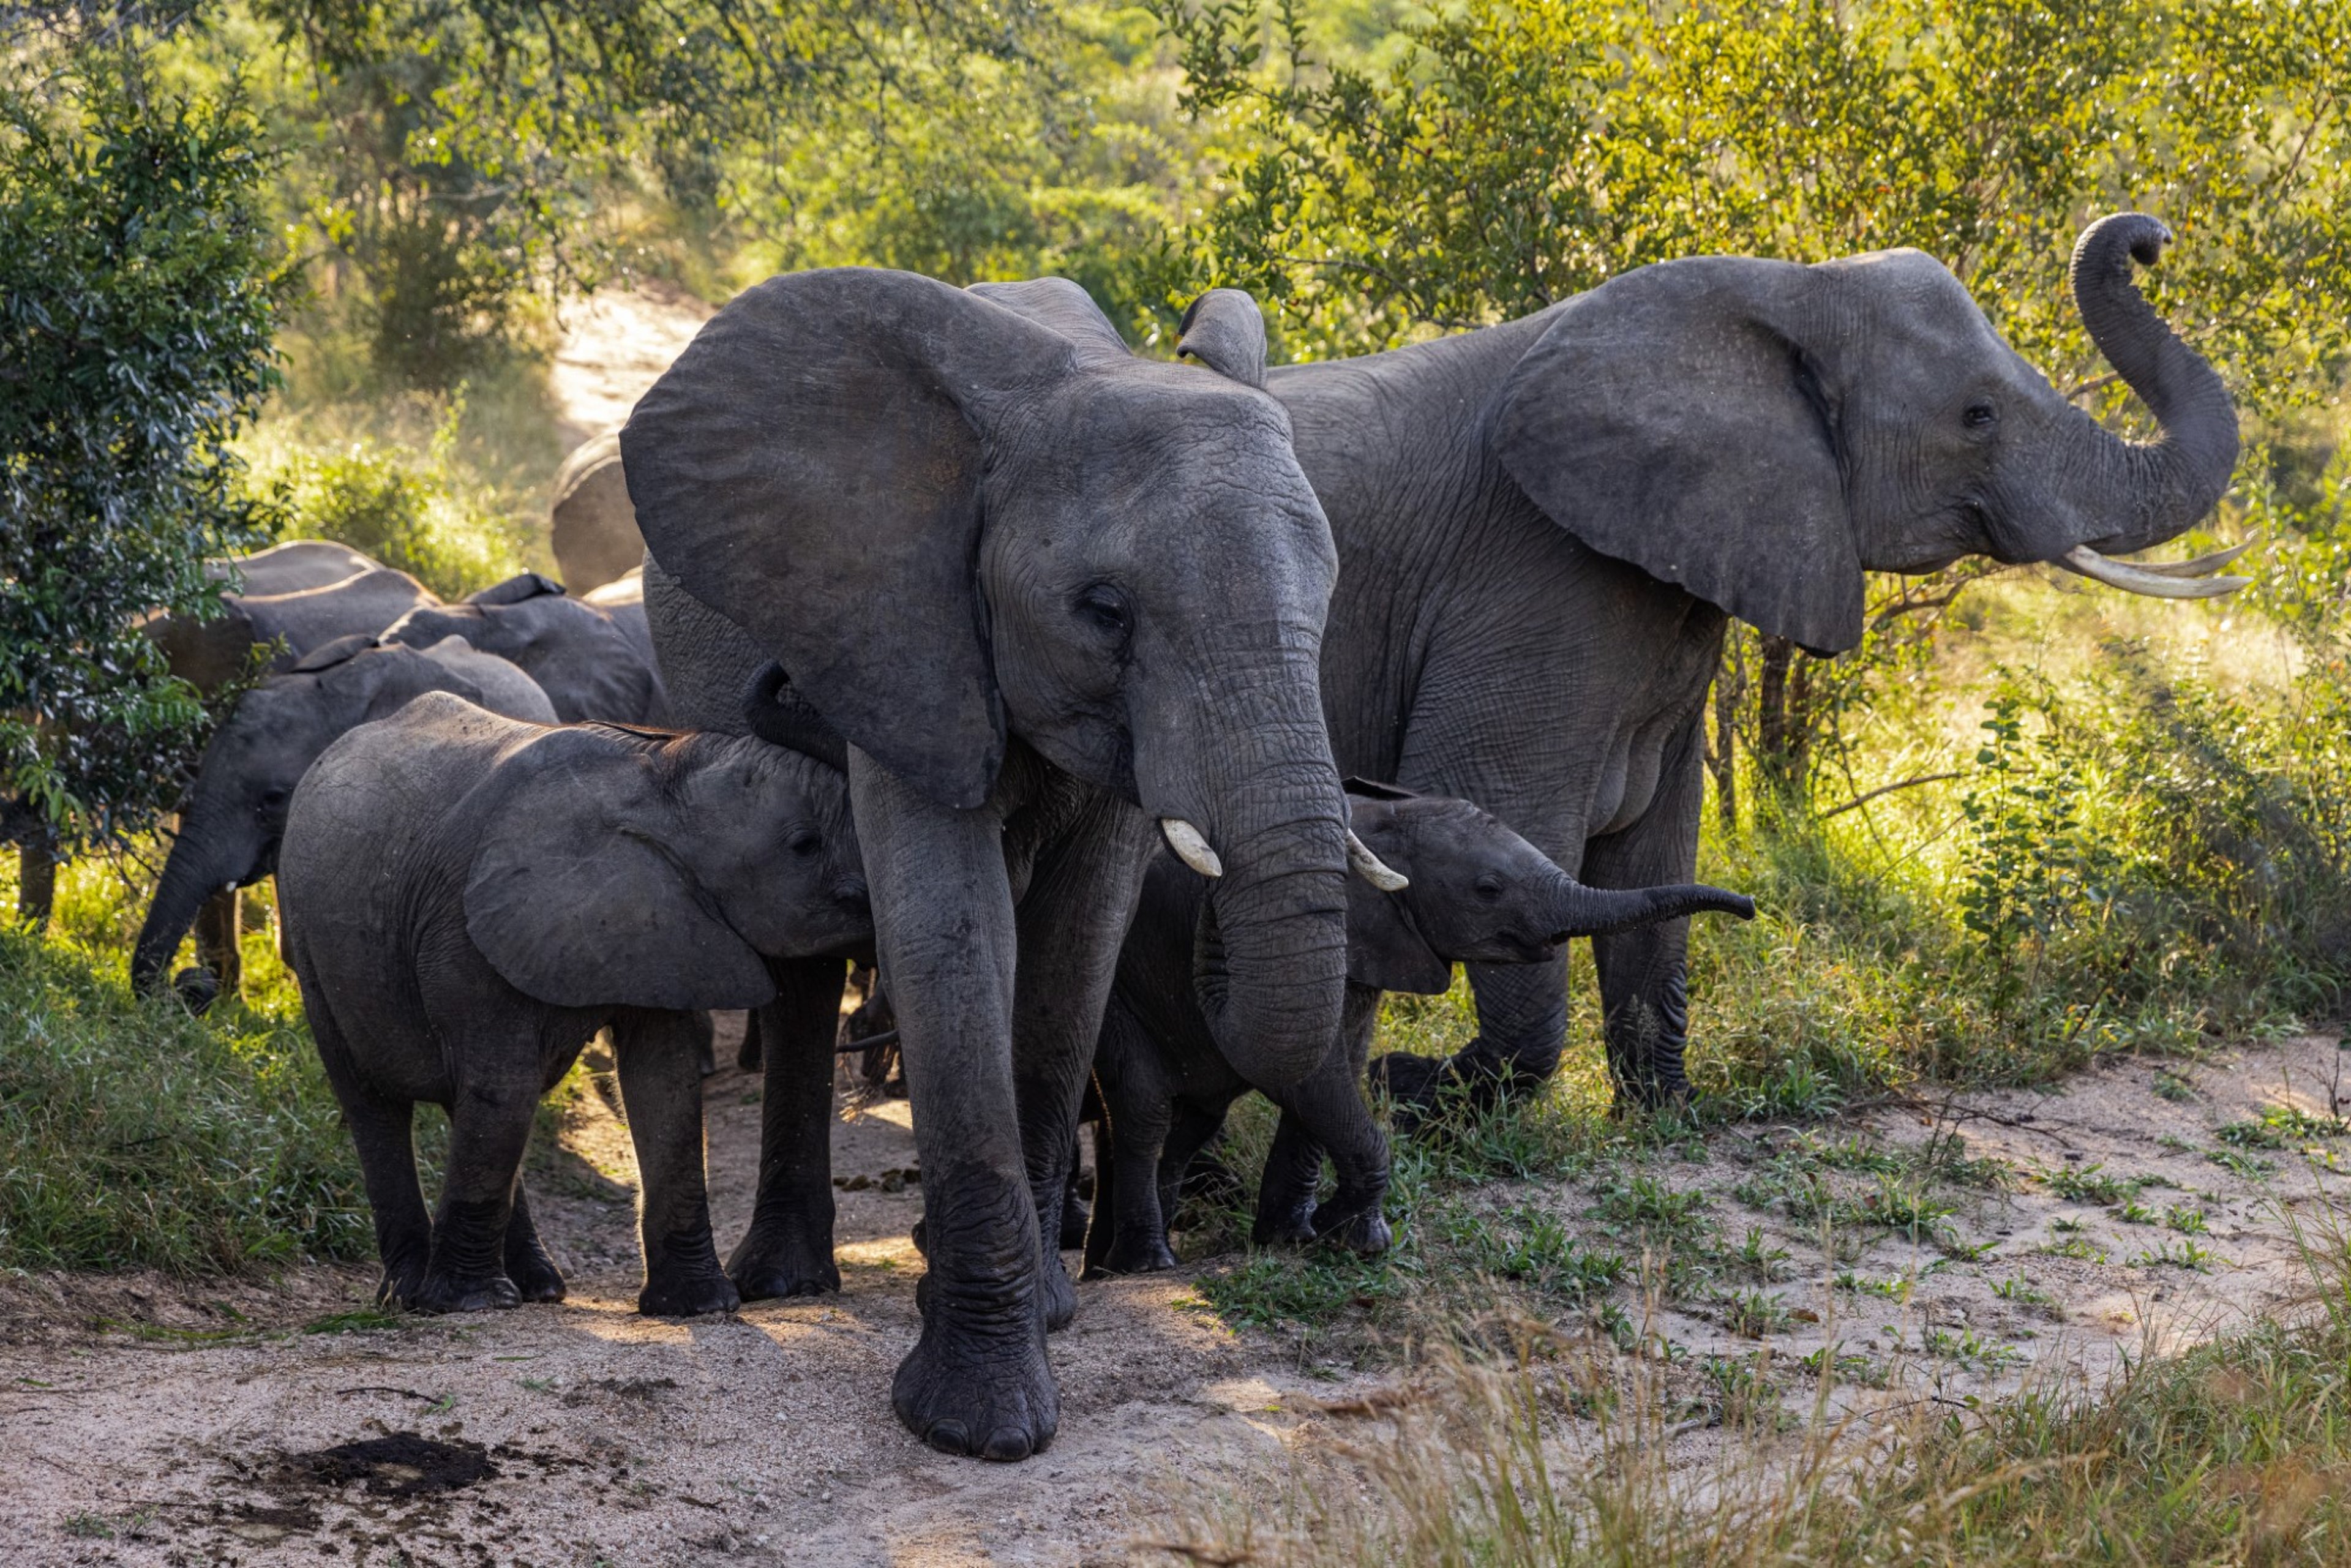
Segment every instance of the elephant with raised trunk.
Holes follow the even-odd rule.
[[[1751,918],[1754,905],[1745,896],[1702,885],[1611,891],[1586,887],[1476,804],[1350,779],[1346,783],[1354,833],[1401,882],[1386,888],[1364,878],[1349,884],[1347,1002],[1343,1026],[1315,1071],[1298,1084],[1267,1090],[1282,1113],[1259,1188],[1253,1241],[1329,1241],[1364,1254],[1384,1250],[1391,1235],[1381,1207],[1389,1175],[1388,1145],[1362,1094],[1364,1068],[1384,992],[1444,993],[1457,961],[1509,965],[1548,960],[1572,937],[1599,936],[1710,910]],[[1217,1133],[1232,1103],[1257,1084],[1221,1051],[1200,1004],[1220,981],[1220,942],[1203,908],[1200,880],[1167,855],[1149,873],[1142,905],[1126,939],[1095,1065],[1104,1115],[1098,1127],[1095,1208],[1084,1242],[1089,1276],[1175,1268],[1165,1227],[1191,1160]],[[1326,1151],[1336,1167],[1336,1191],[1319,1205],[1316,1195]]]
[[[1227,970],[1216,1022],[1261,1082],[1283,1086],[1311,1071],[1341,1022],[1348,826],[1317,686],[1322,622],[1336,568],[1323,517],[1290,450],[1288,419],[1249,376],[1137,360],[1078,287],[1059,278],[961,289],[900,272],[842,268],[772,278],[727,305],[635,408],[621,444],[648,555],[646,605],[676,711],[694,723],[741,724],[742,695],[771,663],[789,679],[777,696],[841,737],[925,1172],[923,1329],[893,1388],[900,1419],[935,1448],[1000,1459],[1025,1458],[1052,1438],[1060,1407],[1044,1338],[1076,1305],[1055,1245],[1077,1112],[1123,934],[1160,831],[1209,875]],[[826,1134],[841,966],[810,967],[760,1019],[768,1087],[759,1206],[729,1270],[746,1298],[835,1287]],[[1242,341],[1263,341],[1255,303],[1227,292],[1205,306]]]
[[[2151,265],[2169,235],[2155,219],[2125,214],[2093,225],[2075,248],[2071,282],[2085,325],[2115,368],[2162,422],[2161,439],[2134,444],[2105,430],[2001,341],[1959,282],[1932,257],[1907,249],[1807,266],[1736,257],[1698,257],[1640,268],[1520,320],[1362,359],[1284,367],[1268,378],[1332,527],[1342,566],[1323,645],[1322,695],[1336,758],[1347,772],[1479,801],[1593,887],[1687,882],[1694,871],[1701,797],[1701,709],[1730,615],[1821,653],[1851,649],[1862,636],[1865,571],[1927,572],[1968,555],[2057,563],[2136,592],[2223,592],[2240,580],[2202,577],[2227,557],[2158,569],[2113,559],[2169,540],[2206,516],[2228,485],[2239,446],[2234,410],[2218,375],[2158,319],[2131,279],[2133,259]],[[1665,1105],[1684,1094],[1686,924],[1671,922],[1594,940],[1607,1047],[1621,1097],[1641,1106]],[[1447,1080],[1484,1087],[1552,1072],[1565,1038],[1564,958],[1531,966],[1471,965],[1480,1035],[1449,1063],[1392,1056],[1380,1066],[1400,1103],[1423,1107]]]

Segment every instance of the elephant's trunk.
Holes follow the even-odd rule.
[[[2152,547],[2179,535],[2210,512],[2228,486],[2240,448],[2236,413],[2220,376],[2154,312],[2133,280],[2133,260],[2151,266],[2171,235],[2159,220],[2125,213],[2103,218],[2083,233],[2072,260],[2072,287],[2083,322],[2102,353],[2160,422],[2164,434],[2152,444],[2125,441],[2085,417],[2083,439],[2092,453],[2079,469],[2091,489],[2081,500],[2081,513],[2108,526],[2102,535],[2078,541],[2100,555],[2126,554]]]
[[[1741,919],[1753,918],[1754,905],[1749,897],[1706,884],[1682,884],[1628,890],[1593,889],[1561,871],[1549,910],[1549,924],[1555,939],[1607,935],[1707,912],[1729,914]]]
[[[133,988],[141,995],[156,995],[164,985],[168,966],[206,901],[225,888],[247,881],[256,869],[259,849],[248,841],[253,835],[225,830],[219,820],[223,813],[202,803],[201,800],[184,816],[134,946],[129,972]]]
[[[1289,787],[1265,789],[1266,800],[1223,816],[1218,824],[1223,873],[1211,883],[1199,951],[1199,997],[1219,1047],[1235,1068],[1259,1088],[1277,1091],[1301,1080],[1322,1060],[1340,1030],[1346,967],[1346,831],[1335,777],[1326,762],[1300,766]]]

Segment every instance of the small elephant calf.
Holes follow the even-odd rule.
[[[854,954],[871,946],[871,913],[841,775],[814,759],[752,737],[677,733],[599,723],[548,727],[502,718],[443,693],[347,734],[325,752],[295,792],[278,862],[288,948],[323,1063],[357,1145],[384,1270],[380,1296],[422,1311],[461,1311],[561,1299],[564,1284],[533,1230],[518,1175],[537,1103],[599,1029],[609,1025],[643,1185],[642,1312],[672,1316],[732,1310],[739,1299],[715,1256],[707,1209],[693,1009],[758,1007],[775,996],[767,959]],[[418,1100],[447,1107],[452,1134],[439,1211],[428,1219],[413,1157],[411,1116]]]
[[[1386,866],[1409,880],[1401,891],[1384,892],[1360,876],[1348,878],[1349,981],[1342,1032],[1315,1072],[1274,1098],[1282,1114],[1259,1186],[1253,1240],[1329,1239],[1366,1254],[1385,1249],[1391,1234],[1380,1208],[1388,1178],[1388,1148],[1359,1087],[1383,991],[1440,994],[1449,988],[1453,962],[1534,963],[1552,956],[1565,941],[1714,911],[1752,917],[1750,899],[1698,884],[1620,891],[1587,887],[1471,801],[1346,780],[1353,832]],[[1228,1061],[1200,998],[1216,984],[1217,949],[1202,879],[1164,852],[1148,872],[1141,904],[1122,953],[1094,1066],[1105,1113],[1086,1257],[1088,1276],[1174,1268],[1165,1224],[1192,1157],[1217,1134],[1232,1102],[1255,1086]],[[1326,1148],[1337,1167],[1337,1192],[1318,1209],[1315,1196]]]

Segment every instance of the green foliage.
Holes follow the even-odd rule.
[[[308,1037],[293,1011],[225,1004],[199,1022],[170,1002],[141,1003],[128,997],[119,975],[65,945],[0,931],[0,1267],[106,1269],[145,1267],[193,1274],[315,1259],[360,1259],[373,1250],[355,1162]]]
[[[390,446],[363,438],[338,453],[297,453],[277,473],[274,494],[287,513],[289,535],[337,540],[411,573],[444,598],[455,598],[514,575],[524,568],[519,548],[505,524],[455,478],[444,439],[436,439],[433,460],[421,465]],[[442,427],[445,438],[455,427],[455,416]]]
[[[285,287],[280,244],[259,214],[258,193],[271,169],[260,129],[235,91],[183,97],[167,93],[135,51],[33,39],[0,67],[0,838],[121,839],[170,802],[176,767],[193,750],[202,715],[193,692],[171,677],[135,622],[152,605],[196,614],[215,603],[200,567],[204,557],[266,539],[267,513],[242,494],[239,464],[225,444],[249,422],[275,381],[271,340]]]

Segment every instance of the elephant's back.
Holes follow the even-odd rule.
[[[225,579],[233,570],[240,582],[239,591],[250,596],[270,596],[331,586],[366,572],[383,569],[381,563],[348,546],[324,539],[295,539],[245,556],[207,562],[207,574]]]
[[[312,940],[328,930],[387,940],[397,928],[399,910],[433,868],[442,826],[458,802],[491,774],[503,749],[544,730],[487,711],[445,691],[420,695],[393,716],[352,728],[326,747],[294,792],[279,856],[278,882],[289,925],[300,924]]]
[[[549,541],[564,582],[576,592],[598,587],[620,578],[635,566],[643,555],[643,544],[626,483],[617,432],[607,432],[582,444],[568,455],[555,477],[549,508]]]

